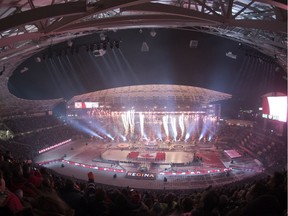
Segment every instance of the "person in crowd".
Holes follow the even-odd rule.
[[[86,215],[89,216],[107,216],[107,211],[106,194],[106,190],[105,190],[101,187],[97,187],[99,188],[96,188],[94,193],[92,197],[91,195],[87,201],[87,198],[85,199],[86,203]]]
[[[55,194],[50,193],[52,194],[41,194],[31,201],[31,207],[32,215],[28,215],[31,216],[75,216],[74,210],[64,201],[56,194],[54,193]]]
[[[6,161],[4,157],[4,153],[2,152],[0,152],[0,171],[1,169],[3,173],[3,177],[6,183],[6,186],[9,187],[9,184],[11,180],[12,176],[11,168],[12,164],[10,162]]]
[[[105,202],[107,206],[107,210],[106,214],[109,215],[113,216],[124,215],[128,215],[129,208],[128,207],[129,205],[126,196],[117,189],[111,189],[107,191],[107,194]]]
[[[31,199],[39,194],[40,192],[35,186],[26,179],[23,175],[23,170],[21,162],[13,165],[11,182],[10,183],[10,187],[9,189],[13,192],[17,192],[15,191],[22,190],[23,192],[23,196],[27,199]]]
[[[14,159],[11,152],[8,150],[7,150],[4,155],[4,160],[8,162],[13,162]]]
[[[271,177],[267,183],[267,186],[270,194],[275,196],[278,199],[280,207],[280,211],[283,212],[286,210],[287,210],[287,171],[285,170],[282,172],[274,172],[273,176]]]
[[[281,215],[279,202],[278,201],[276,197],[272,195],[264,194],[266,195],[261,195],[247,203],[246,205],[237,211],[236,212],[235,216],[254,216],[258,215],[265,216],[279,216]]]
[[[201,200],[200,201],[200,205],[199,207],[192,211],[192,215],[195,216],[219,216],[218,206],[219,198],[218,194],[211,188],[208,188],[210,189],[204,191],[202,194]]]
[[[29,183],[33,184],[36,188],[40,188],[42,184],[43,179],[42,176],[41,172],[38,169],[34,168],[32,169],[30,164],[26,163],[24,163],[22,167],[24,179],[25,177]]]
[[[60,196],[68,206],[75,210],[75,216],[80,216],[84,214],[83,211],[85,210],[84,207],[84,202],[83,195],[78,186],[74,181],[70,179],[66,179],[64,187],[61,190],[60,188],[59,194]]]
[[[88,182],[87,182],[83,197],[84,197],[86,203],[88,207],[87,208],[89,212],[90,210],[88,209],[92,208],[92,206],[94,203],[96,199],[96,185],[94,180],[95,176],[94,176],[93,172],[90,171],[87,175],[88,179]]]
[[[54,179],[52,175],[47,168],[43,167],[42,166],[39,170],[39,172],[40,172],[43,179],[40,190],[44,193],[49,193],[56,192],[56,188],[54,183]]]
[[[176,200],[176,195],[174,193],[170,192],[164,196],[163,203],[162,201],[160,205],[162,210],[161,213],[162,216],[170,214],[176,210],[177,203]]]
[[[192,215],[191,214],[192,209],[193,211],[193,199],[190,197],[188,196],[184,198],[181,201],[180,207],[181,207],[180,209],[182,214],[186,216]]]
[[[86,207],[85,206],[86,214],[88,216],[102,216],[106,215],[106,211],[107,211],[105,200],[106,200],[106,192],[103,188],[99,187],[96,187],[96,185],[94,179],[95,177],[92,171],[87,174],[88,178],[88,181],[85,188],[83,198],[84,198]]]
[[[134,189],[130,189],[127,194],[129,196],[127,197],[128,203],[128,208],[130,215],[145,215],[147,216],[150,212],[148,208],[142,200],[142,198],[141,193]]]
[[[15,215],[15,214],[20,212],[24,209],[23,205],[18,197],[7,188],[5,182],[2,171],[0,169],[0,215],[6,216]]]

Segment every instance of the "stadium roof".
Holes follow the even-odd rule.
[[[73,97],[73,98],[66,103],[69,105],[74,104],[74,102],[104,102],[111,103],[121,101],[121,102],[130,101],[161,100],[159,99],[169,100],[171,99],[181,101],[196,103],[207,104],[217,101],[229,99],[233,96],[232,95],[215,91],[197,87],[177,85],[139,85],[135,86],[131,86],[121,87],[110,89],[93,92]]]
[[[62,99],[43,101],[32,101],[20,99],[11,94],[7,88],[8,80],[17,66],[34,54],[52,45],[102,31],[136,28],[179,28],[193,31],[197,31],[232,39],[248,45],[275,59],[280,66],[287,70],[287,1],[257,0],[253,1],[243,0],[230,0],[226,1],[210,0],[205,1],[199,0],[184,1],[164,0],[155,1],[147,0],[142,1],[130,0],[96,0],[78,1],[56,0],[3,0],[0,4],[0,94],[0,117],[20,112],[29,112],[49,110]]]

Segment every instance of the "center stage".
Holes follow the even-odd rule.
[[[193,159],[193,153],[189,152],[179,152],[175,151],[171,152],[161,151],[160,152],[156,151],[136,150],[132,151],[128,150],[110,149],[102,153],[102,159],[107,160],[123,161],[140,162],[147,162],[161,164],[168,164],[172,163],[183,164],[191,162]]]
[[[217,151],[214,149],[213,145],[205,146],[199,146],[190,145],[186,143],[180,144],[182,143],[173,144],[166,148],[162,146],[161,148],[157,147],[152,148],[139,144],[120,143],[118,144],[113,144],[101,154],[101,160],[108,161],[122,162],[143,163],[148,163],[156,165],[175,165],[173,166],[190,165],[196,169],[222,169],[226,167],[219,158]],[[96,158],[92,161],[97,161],[100,160]]]

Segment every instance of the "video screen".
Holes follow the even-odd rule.
[[[75,102],[75,105],[74,105],[76,109],[85,109],[89,108],[87,109],[98,108],[99,106],[99,102]]]
[[[283,122],[287,122],[287,96],[268,96],[270,97],[266,97],[263,99],[262,108],[262,117],[269,119],[275,120]]]

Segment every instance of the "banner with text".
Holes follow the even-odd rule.
[[[148,180],[155,180],[156,178],[156,173],[150,173],[136,172],[132,172],[128,171],[126,174],[126,177],[129,178],[135,179]]]

